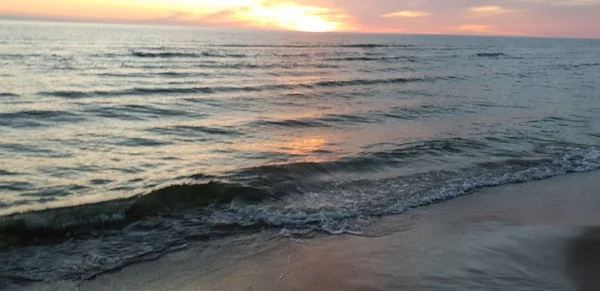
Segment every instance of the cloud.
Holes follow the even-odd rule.
[[[498,14],[507,12],[508,10],[500,6],[481,6],[477,7],[470,7],[469,10],[470,12],[475,13],[485,13]]]
[[[559,1],[553,4],[560,6],[593,6],[600,5],[600,1],[598,0],[566,0],[562,1]]]
[[[197,17],[193,14],[188,12],[178,11],[172,11],[169,15],[165,17],[153,18],[145,20],[147,22],[181,22],[191,20],[193,20]]]
[[[372,0],[368,1],[362,0],[0,0],[0,18],[36,20],[166,24],[262,29],[327,31],[391,32],[449,34],[513,34],[535,36],[578,37],[600,37],[600,0]]]
[[[459,30],[469,32],[480,33],[489,32],[491,31],[489,27],[490,26],[485,25],[471,24],[465,24],[467,25],[462,25],[458,27]]]
[[[600,0],[505,0],[504,2],[524,4],[540,5],[545,6],[576,6],[574,7],[581,6],[600,6]]]
[[[381,17],[386,18],[395,18],[399,17],[408,18],[413,18],[430,16],[431,14],[427,12],[423,11],[404,10],[402,11],[394,12],[381,15]]]

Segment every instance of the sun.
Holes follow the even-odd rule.
[[[293,18],[290,28],[298,31],[311,32],[326,32],[335,31],[338,25],[338,24],[334,22],[330,22],[317,16],[300,16],[294,19]]]
[[[330,13],[329,9],[306,6],[290,5],[281,5],[277,6],[259,6],[245,11],[242,15],[237,16],[246,21],[255,23],[263,27],[274,27],[289,30],[309,32],[328,32],[338,30],[341,24],[327,18],[327,13]]]
[[[261,13],[265,14],[275,21],[277,25],[282,28],[299,31],[312,32],[326,32],[336,30],[338,23],[326,20],[322,14],[328,11],[322,8],[318,8],[301,6],[294,6],[290,5],[288,6],[278,6],[270,8],[264,8]]]

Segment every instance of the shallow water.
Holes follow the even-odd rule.
[[[30,281],[91,277],[96,273],[186,245],[189,241],[274,226],[293,234],[313,230],[338,233],[357,231],[374,216],[394,213],[454,197],[482,187],[541,179],[572,172],[600,169],[600,62],[600,40],[582,40],[442,36],[412,36],[220,31],[187,28],[0,22],[0,207],[3,247],[13,247],[1,257],[0,275],[18,284]]]
[[[483,189],[476,194],[414,210],[402,215],[387,216],[363,229],[364,234],[339,236],[316,235],[310,239],[277,239],[273,230],[245,236],[235,236],[199,244],[161,258],[156,261],[139,264],[114,273],[103,275],[81,285],[82,290],[233,290],[326,290],[335,291],[394,290],[528,290],[585,291],[598,289],[599,251],[598,213],[596,207],[600,201],[597,193],[599,172],[580,174],[573,174],[546,180]]]

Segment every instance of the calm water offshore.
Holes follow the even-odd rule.
[[[567,173],[600,169],[600,41],[486,37],[323,34],[268,32],[217,31],[203,29],[75,24],[0,23],[0,289],[53,280],[90,278],[97,274],[186,246],[191,241],[273,227],[282,229],[282,235],[301,235],[314,230],[332,233],[356,232],[373,218],[448,199],[483,187],[548,178]]]

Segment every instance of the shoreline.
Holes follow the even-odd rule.
[[[599,205],[600,171],[567,175],[544,180],[489,188],[445,202],[413,210],[405,214],[384,217],[367,228],[362,236],[350,235],[334,236],[320,235],[307,239],[282,238],[273,230],[257,234],[212,241],[204,245],[169,254],[157,260],[129,266],[119,271],[102,275],[81,284],[77,290],[458,290],[467,288],[477,290],[511,290],[554,290],[589,290],[598,283],[589,273],[600,270],[594,260],[600,241],[600,215],[594,208]]]

